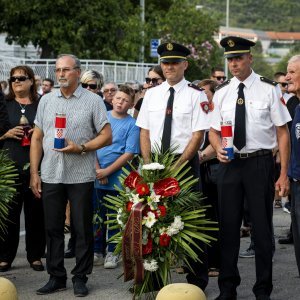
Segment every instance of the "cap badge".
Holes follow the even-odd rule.
[[[235,46],[235,42],[234,41],[230,39],[230,41],[229,39],[227,43],[229,47],[234,47]]]
[[[168,43],[166,47],[168,51],[169,49],[169,51],[173,50],[173,46],[172,43]]]
[[[244,101],[244,99],[240,98],[237,100],[237,104],[239,105],[243,105]]]

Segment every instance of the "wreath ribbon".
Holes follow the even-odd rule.
[[[144,277],[144,272],[142,252],[142,212],[144,208],[145,204],[139,203],[132,208],[131,213],[126,224],[123,237],[122,248],[123,263],[124,275],[124,282],[134,279],[134,284],[142,284]]]

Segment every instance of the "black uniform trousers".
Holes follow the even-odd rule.
[[[45,237],[44,222],[42,200],[35,198],[32,192],[29,188],[29,174],[19,173],[19,177],[16,183],[16,187],[17,193],[10,205],[9,212],[6,223],[6,232],[1,233],[0,244],[0,261],[11,264],[15,258],[19,244],[20,228],[20,215],[24,203],[24,208],[25,228],[26,232],[25,239],[27,258],[28,262],[31,263],[42,258],[45,252]]]
[[[270,295],[272,290],[272,216],[273,210],[272,206],[274,197],[274,163],[271,153],[270,155],[239,159],[235,158],[228,164],[220,163],[219,170],[218,185],[220,236],[221,260],[220,273],[218,281],[220,292],[222,296],[231,296],[236,295],[236,288],[240,283],[240,277],[237,265],[240,245],[240,228],[242,220],[244,208],[243,201],[247,201],[251,221],[255,245],[256,281],[253,288],[254,295]]]
[[[76,260],[76,264],[71,272],[74,276],[73,279],[78,278],[82,280],[87,281],[86,275],[92,273],[93,261],[93,228],[92,224],[93,214],[92,197],[94,182],[86,182],[88,183],[70,184],[55,184],[43,183],[42,187],[43,195],[47,249],[47,255],[46,259],[47,265],[47,270],[51,277],[55,277],[57,280],[66,281],[67,276],[64,264],[64,235],[65,213],[68,198],[70,201],[71,218],[73,222],[73,228],[76,238],[75,250]]]
[[[196,285],[200,287],[204,291],[208,283],[208,267],[207,252],[207,248],[206,244],[198,240],[194,241],[202,248],[203,252],[200,251],[196,248],[192,246],[191,247],[197,254],[201,262],[196,261],[189,259],[188,261],[193,270],[192,273],[189,269],[187,276],[186,276],[188,283]],[[200,166],[198,154],[186,165],[191,167],[191,169],[185,176],[185,178],[192,175],[197,178],[200,178]],[[200,191],[200,180],[199,183],[194,187],[194,191]]]

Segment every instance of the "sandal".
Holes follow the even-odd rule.
[[[249,237],[250,235],[250,229],[251,231],[250,227],[241,227],[240,231],[240,235],[241,239],[243,237]]]
[[[218,277],[219,275],[219,269],[217,268],[209,268],[208,272],[208,276],[211,277]]]

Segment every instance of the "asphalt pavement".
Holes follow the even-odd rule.
[[[290,220],[290,215],[286,213],[281,209],[274,209],[274,229],[276,241],[276,251],[274,256],[273,273],[273,282],[274,288],[271,297],[272,300],[300,300],[300,280],[298,274],[295,258],[293,245],[279,245],[277,241],[279,236],[284,236],[289,228]],[[49,276],[46,271],[42,272],[33,271],[30,267],[26,259],[24,235],[21,235],[19,248],[17,256],[10,271],[0,274],[12,281],[16,286],[20,300],[45,300],[50,299],[54,300],[64,299],[62,300],[75,299],[72,286],[70,272],[75,263],[75,259],[65,259],[65,264],[68,274],[67,290],[50,295],[42,296],[35,295],[36,290],[44,285],[48,280]],[[132,299],[132,295],[128,290],[131,285],[123,282],[123,278],[118,278],[122,271],[121,264],[117,269],[111,270],[104,269],[102,265],[94,267],[93,272],[89,277],[87,285],[89,289],[89,294],[85,299],[114,300],[126,300]],[[255,277],[254,258],[239,258],[239,268],[242,280],[240,285],[237,291],[239,300],[255,299],[252,291],[252,287],[255,281]],[[208,300],[214,300],[219,294],[217,283],[217,278],[211,278],[205,292]],[[186,282],[185,275],[180,275],[172,271],[172,277],[174,282]],[[241,238],[241,250],[246,249],[250,242],[250,238]],[[66,235],[66,242],[69,236]],[[43,259],[44,264],[46,259]]]

